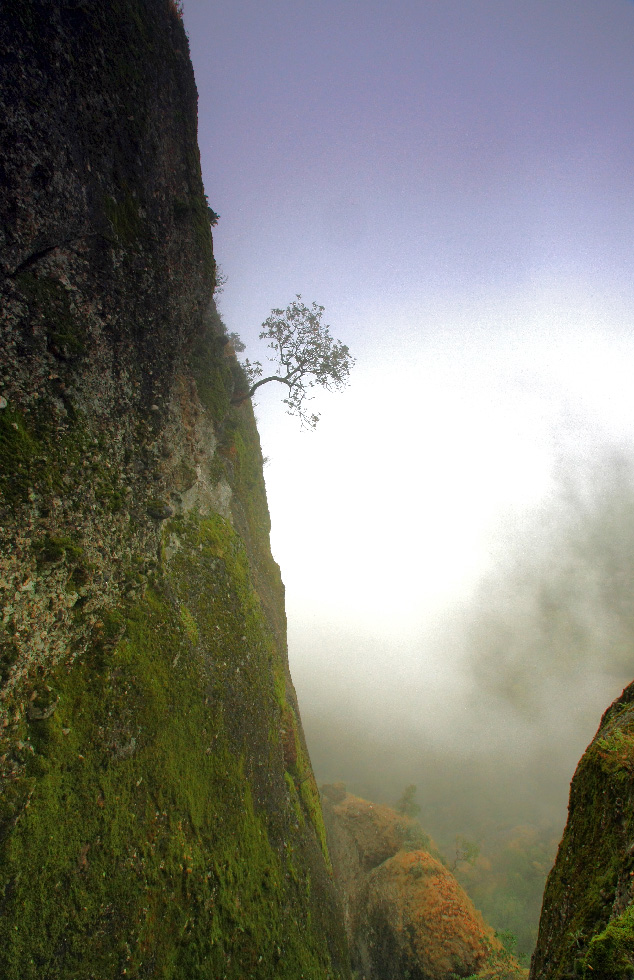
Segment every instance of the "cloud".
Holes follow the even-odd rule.
[[[616,447],[596,448],[589,458],[560,460],[556,475],[557,493],[529,516],[508,543],[507,557],[483,580],[465,619],[465,654],[478,688],[513,706],[520,714],[532,716],[536,725],[552,712],[551,695],[579,698],[579,690],[600,675],[620,684],[630,681],[633,669],[634,625],[634,463],[628,450]]]

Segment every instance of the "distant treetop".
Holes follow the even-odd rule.
[[[400,814],[414,818],[420,813],[421,807],[415,802],[415,798],[417,791],[417,787],[411,783],[405,789],[395,807],[396,811]]]

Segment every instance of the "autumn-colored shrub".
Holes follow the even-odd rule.
[[[407,976],[430,980],[525,980],[526,974],[473,905],[454,876],[438,855],[431,840],[415,820],[384,805],[374,804],[348,793],[335,804],[331,786],[324,789],[325,811],[331,837],[329,845],[337,882],[347,914],[347,927],[353,965],[359,974],[389,980],[400,980]]]

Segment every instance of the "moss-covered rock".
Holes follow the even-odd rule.
[[[568,819],[555,864],[546,884],[538,940],[531,967],[531,977],[535,980],[550,980],[578,977],[606,980],[626,980],[634,976],[634,684],[628,687],[604,715],[597,734],[582,758],[571,783]]]
[[[48,674],[46,692],[55,711],[32,713],[22,742],[25,764],[2,815],[0,973],[5,978],[145,976],[255,978],[336,976],[328,935],[329,881],[315,831],[313,810],[303,802],[298,775],[290,774],[290,793],[277,729],[281,713],[275,679],[283,669],[250,579],[246,554],[231,526],[219,517],[203,522],[193,519],[173,523],[168,532],[180,542],[160,581],[140,601],[120,607],[113,622],[106,617],[82,659]]]
[[[341,895],[353,966],[367,980],[401,980],[404,976],[416,980],[522,980],[526,975],[488,927],[450,871],[446,868],[432,842],[415,820],[384,805],[374,804],[345,792],[340,785],[322,787],[328,840],[336,881]]]
[[[0,212],[0,593],[0,975],[7,980],[107,980],[130,977],[320,980],[349,977],[345,936],[332,882],[321,812],[287,660],[283,584],[271,552],[260,444],[251,408],[230,406],[237,365],[225,355],[225,330],[212,301],[215,267],[196,139],[196,91],[183,27],[173,0],[110,0],[104,3],[26,1],[5,5],[0,23],[0,138],[3,148]]]

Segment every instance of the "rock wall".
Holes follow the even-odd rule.
[[[593,978],[597,980],[626,980],[634,975],[634,689],[633,684],[627,687],[602,718],[598,732],[582,758],[571,783],[568,819],[556,860],[545,889],[537,946],[532,960],[530,976],[535,980],[558,980],[570,977]]]
[[[25,0],[0,4],[0,572],[2,607],[0,647],[0,975],[7,980],[128,977],[319,978],[349,977],[345,938],[332,883],[322,818],[286,658],[283,584],[269,548],[269,523],[258,436],[250,406],[229,406],[239,366],[225,354],[224,329],[213,304],[215,266],[196,138],[197,95],[183,26],[172,0]]]
[[[443,864],[431,841],[416,821],[384,805],[374,804],[345,792],[340,783],[322,787],[324,810],[329,848],[342,903],[352,962],[357,976],[366,980],[453,980],[460,977],[487,980],[520,980],[527,975],[502,947],[449,870]]]

